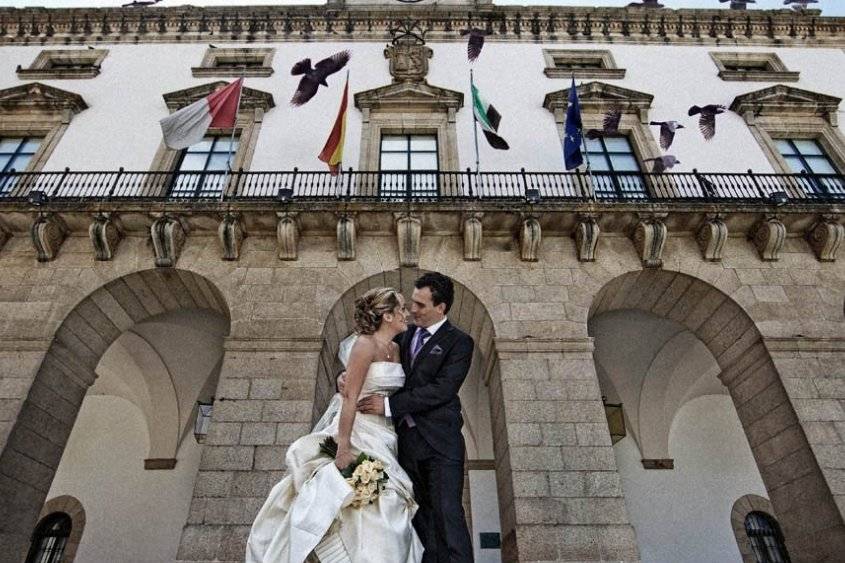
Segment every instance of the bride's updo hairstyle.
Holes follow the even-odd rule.
[[[384,314],[392,312],[400,305],[399,293],[396,289],[388,287],[371,289],[355,300],[354,309],[355,333],[369,335],[375,333],[381,324]]]

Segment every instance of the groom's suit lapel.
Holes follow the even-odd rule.
[[[425,344],[420,350],[412,366],[412,373],[418,367],[429,353],[438,343],[442,342],[449,336],[453,329],[451,324],[447,319],[446,322],[427,340]],[[411,347],[409,341],[408,352],[408,357],[410,362],[411,352]]]

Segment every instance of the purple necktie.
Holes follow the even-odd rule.
[[[431,335],[425,328],[420,328],[414,336],[414,340],[412,344],[411,357],[411,361],[413,365],[417,356],[419,352],[424,345],[427,340]]]

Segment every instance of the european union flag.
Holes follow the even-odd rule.
[[[565,168],[568,170],[574,169],[583,164],[583,156],[581,152],[582,137],[581,133],[582,127],[581,112],[574,77],[569,91],[568,104],[565,125],[565,136],[563,146],[565,162]]]

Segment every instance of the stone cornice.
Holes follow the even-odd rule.
[[[602,7],[528,6],[487,6],[471,8],[456,6],[368,6],[335,9],[330,5],[309,6],[237,6],[206,8],[188,6],[147,9],[76,9],[12,8],[0,9],[0,45],[193,42],[259,42],[342,41],[346,38],[356,41],[384,41],[390,38],[389,30],[400,20],[411,18],[419,21],[428,41],[464,41],[458,31],[468,25],[488,28],[493,33],[487,41],[594,43],[599,42],[683,45],[845,47],[845,18],[822,17],[816,9],[797,14],[789,10],[756,10],[740,11],[694,9],[674,10],[644,10]]]

